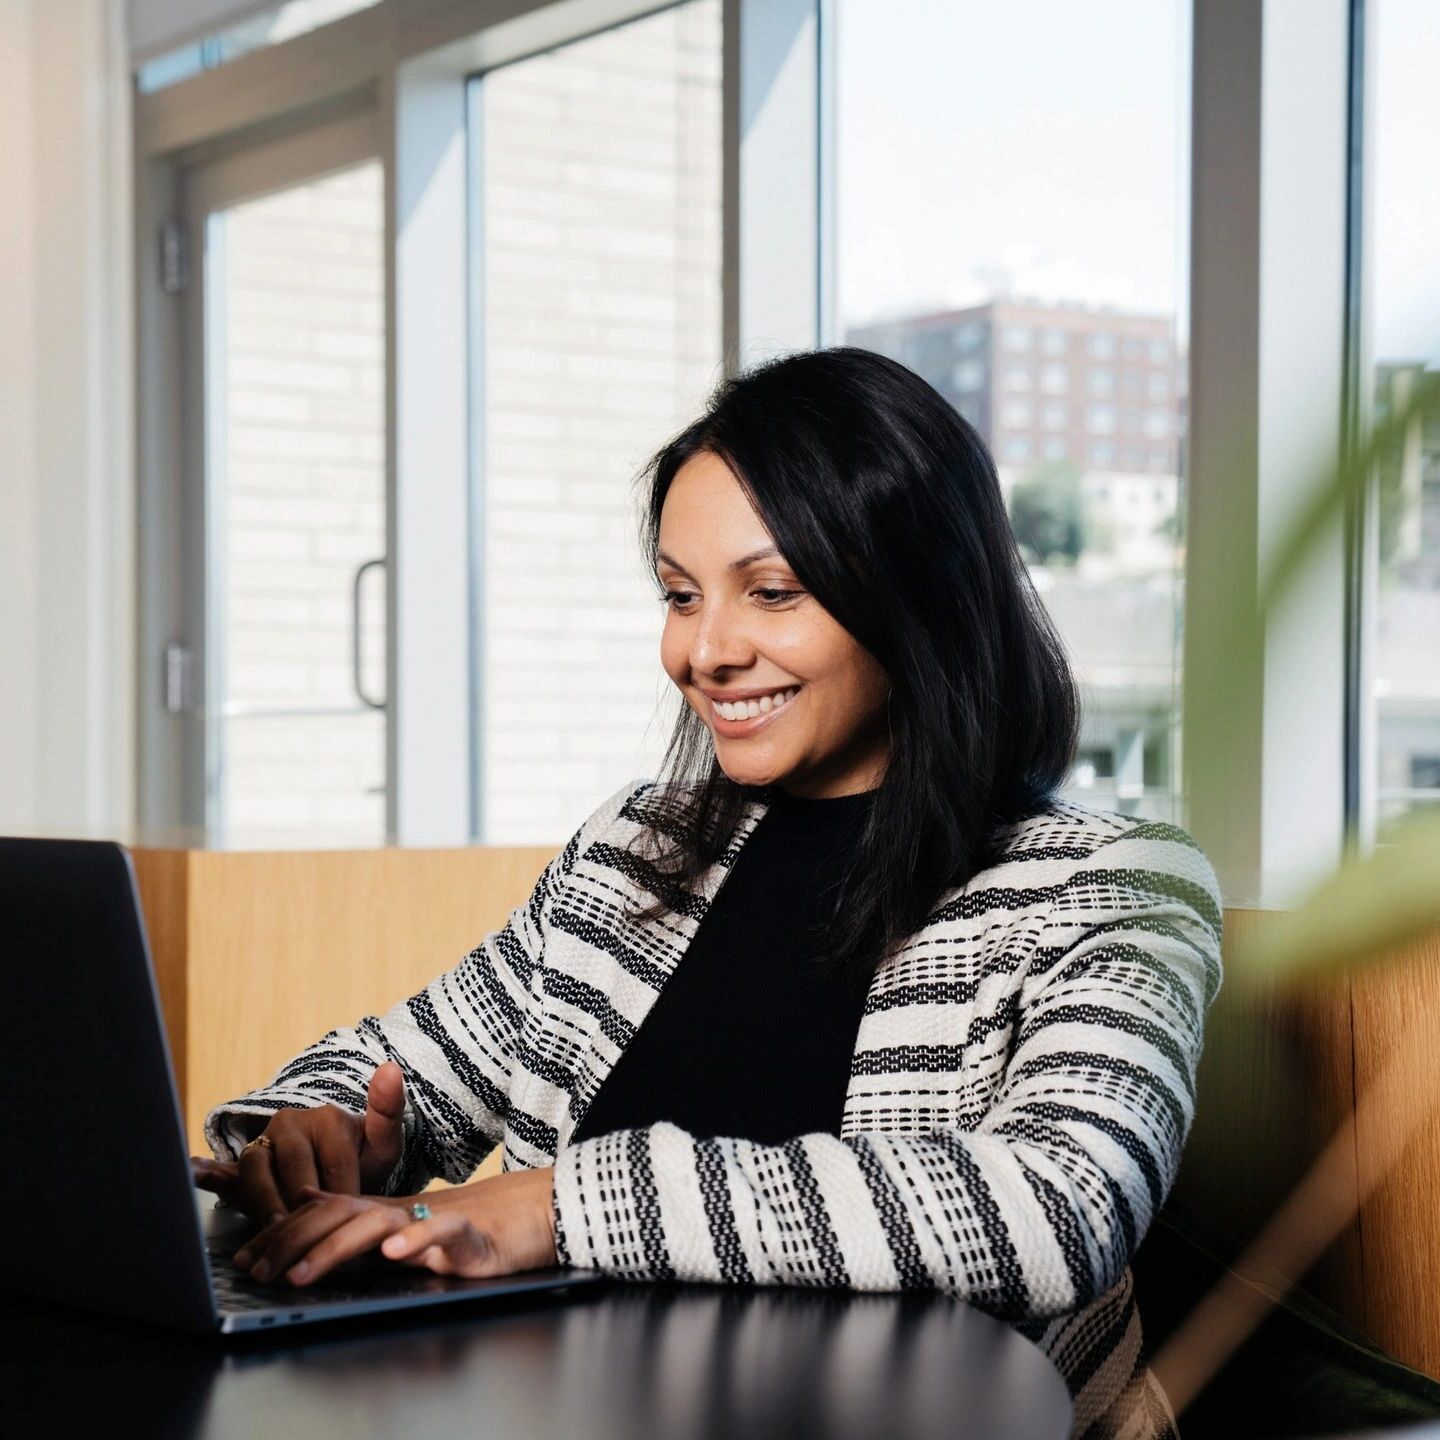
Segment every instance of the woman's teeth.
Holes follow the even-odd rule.
[[[715,712],[723,718],[734,721],[757,717],[781,706],[794,697],[800,687],[797,686],[747,701],[728,702],[712,701]]]

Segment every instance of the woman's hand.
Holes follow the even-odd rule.
[[[264,1225],[286,1215],[302,1202],[302,1191],[321,1187],[338,1196],[380,1192],[403,1152],[404,1081],[400,1065],[388,1060],[376,1068],[369,1083],[364,1116],[328,1104],[313,1108],[280,1110],[262,1132],[271,1144],[248,1146],[237,1163],[191,1156],[194,1184],[220,1195],[226,1203],[236,1205]]]
[[[312,1186],[303,1187],[300,1208],[268,1225],[235,1253],[235,1264],[259,1282],[287,1280],[292,1286],[312,1283],[349,1259],[376,1248],[387,1258],[445,1275],[487,1277],[544,1267],[557,1262],[553,1220],[553,1167],[510,1172],[456,1188],[427,1192],[423,1198],[432,1211],[430,1219],[413,1220],[409,1207],[419,1196],[370,1198],[324,1192]]]

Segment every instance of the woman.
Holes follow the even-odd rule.
[[[660,657],[685,702],[658,780],[625,784],[584,822],[502,929],[409,1001],[321,1038],[262,1088],[211,1112],[197,1178],[270,1222],[236,1259],[260,1280],[306,1285],[366,1249],[444,1273],[493,1274],[561,1261],[633,1278],[943,1290],[1017,1324],[1051,1353],[1073,1389],[1078,1433],[1165,1433],[1170,1412],[1142,1363],[1128,1262],[1169,1189],[1191,1121],[1204,1011],[1219,987],[1220,898],[1212,868],[1183,830],[1056,799],[1075,752],[1078,701],[1065,658],[1016,548],[991,460],[977,434],[934,390],[898,363],[855,348],[791,355],[719,385],[708,409],[650,462],[644,540],[667,609]],[[505,1174],[465,1184],[494,1144],[504,1144]],[[436,1175],[454,1184],[413,1211],[414,1197]]]

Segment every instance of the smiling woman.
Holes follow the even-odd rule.
[[[940,1291],[1011,1321],[1049,1353],[1071,1387],[1077,1436],[1172,1434],[1169,1405],[1144,1363],[1129,1262],[1171,1186],[1191,1122],[1204,1016],[1220,981],[1220,896],[1212,868],[1183,829],[1058,799],[1075,747],[1077,700],[1065,656],[1016,551],[991,458],[973,429],[920,377],[881,355],[844,347],[791,356],[722,383],[706,411],[647,466],[643,536],[667,612],[660,659],[684,701],[659,777],[628,782],[583,822],[505,925],[415,996],[321,1038],[256,1091],[213,1109],[205,1127],[216,1160],[196,1160],[197,1179],[269,1222],[242,1254],[255,1277],[310,1285],[364,1250],[451,1274],[484,1275],[561,1261],[627,1278]],[[507,1174],[465,1184],[498,1142]],[[414,1199],[437,1176],[457,1187]]]

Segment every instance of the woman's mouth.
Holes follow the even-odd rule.
[[[788,711],[802,686],[790,686],[754,700],[730,703],[718,702],[707,697],[713,731],[727,738],[743,738],[754,734]]]

